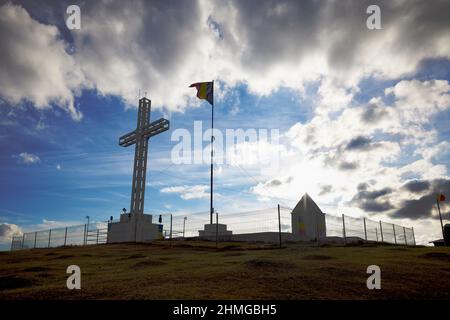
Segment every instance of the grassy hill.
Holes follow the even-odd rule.
[[[429,299],[450,298],[450,248],[384,246],[317,247],[309,245],[291,244],[282,249],[260,244],[221,243],[218,250],[213,242],[175,241],[171,245],[167,242],[157,242],[149,244],[127,244],[28,250],[0,253],[0,299],[7,299],[392,299]],[[82,274],[81,290],[67,290],[66,285],[66,267],[72,264],[80,266]],[[368,290],[366,286],[366,267],[373,264],[381,266],[381,290]]]

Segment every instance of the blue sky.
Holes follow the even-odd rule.
[[[329,213],[363,216],[415,227],[421,244],[439,237],[439,224],[431,198],[437,192],[450,193],[449,163],[450,85],[450,25],[439,13],[446,10],[446,2],[427,7],[414,0],[400,7],[381,1],[383,30],[368,30],[364,23],[366,2],[344,3],[354,9],[345,12],[334,4],[263,1],[259,3],[230,1],[145,2],[80,2],[82,25],[81,30],[69,30],[65,25],[65,2],[42,1],[39,5],[31,1],[1,2],[0,28],[6,48],[0,59],[0,177],[0,223],[5,233],[0,235],[5,248],[12,233],[85,222],[86,215],[98,221],[118,216],[122,208],[129,208],[134,147],[121,148],[117,138],[135,128],[139,90],[152,100],[151,121],[164,117],[170,120],[170,130],[150,139],[145,207],[147,213],[166,213],[207,212],[209,208],[209,163],[186,165],[174,164],[171,152],[178,142],[170,138],[177,129],[185,129],[193,134],[194,121],[202,121],[203,131],[210,127],[210,105],[195,98],[195,89],[187,87],[193,82],[215,80],[215,125],[223,134],[228,129],[277,129],[280,135],[279,143],[256,142],[263,152],[256,155],[254,144],[237,144],[238,155],[247,155],[234,164],[216,165],[216,210],[226,213],[272,207],[279,203],[292,207],[306,191]],[[266,169],[261,162],[277,160],[276,168]],[[429,187],[419,191],[410,186],[421,183]],[[448,206],[443,204],[444,218],[449,218]],[[415,32],[415,21],[423,26],[420,32]],[[408,200],[417,200],[420,205],[412,205]]]
[[[16,112],[15,118],[24,119],[14,123],[3,124],[1,128],[1,148],[9,152],[1,157],[2,189],[2,214],[12,223],[39,224],[43,219],[54,220],[84,221],[84,216],[89,215],[98,220],[107,220],[111,214],[117,216],[123,207],[129,209],[129,202],[134,151],[134,145],[127,148],[118,146],[118,137],[134,129],[136,124],[137,110],[126,106],[121,100],[115,97],[101,97],[94,91],[85,91],[76,101],[84,115],[82,122],[75,122],[65,114],[56,113],[52,110],[38,112],[28,105],[19,110],[10,106],[3,106],[2,113]],[[221,130],[237,128],[277,128],[281,125],[289,127],[298,121],[305,121],[306,115],[296,112],[299,106],[298,95],[287,90],[282,89],[269,97],[259,98],[248,92],[245,85],[240,85],[234,89],[240,102],[238,115],[230,114],[233,99],[226,98],[215,105],[215,127]],[[167,172],[160,170],[170,166],[170,151],[177,142],[171,140],[170,131],[151,138],[149,151],[146,205],[153,212],[169,212],[168,205],[175,210],[186,210],[186,206],[195,211],[207,211],[209,207],[209,198],[184,201],[176,195],[163,194],[159,191],[162,187],[177,184],[209,184],[209,164],[194,166],[192,174],[186,173],[186,177],[179,176],[169,168]],[[188,109],[183,113],[173,113],[165,115],[158,111],[151,112],[152,121],[164,116],[168,117],[171,123],[171,131],[182,127],[193,133],[193,122],[201,120],[206,130],[210,125],[210,107],[206,102],[197,107]],[[247,190],[252,181],[241,185],[235,190],[221,189],[219,175],[216,179],[218,193],[225,197]],[[25,152],[38,156],[39,162],[28,164],[23,163],[15,156]],[[283,110],[278,110],[278,105],[283,105]],[[204,148],[210,143],[204,141]]]

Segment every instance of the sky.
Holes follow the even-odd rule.
[[[448,1],[249,1],[214,1],[198,0],[176,1],[0,1],[0,151],[0,248],[9,248],[12,234],[85,223],[87,215],[97,222],[118,217],[122,208],[129,208],[134,147],[123,148],[118,145],[118,137],[135,129],[139,96],[152,99],[151,121],[164,117],[170,121],[170,130],[150,139],[144,212],[183,214],[209,211],[209,145],[211,105],[196,98],[191,83],[214,80],[216,143],[231,129],[247,132],[253,139],[236,140],[221,156],[216,149],[215,184],[215,209],[224,214],[273,207],[279,204],[292,208],[306,191],[325,212],[386,221],[414,228],[417,242],[423,244],[442,237],[435,199],[440,191],[450,200],[449,160],[450,156],[450,25]],[[187,143],[192,156],[204,153],[203,162],[190,164],[176,162],[174,152],[180,145],[179,132],[190,133],[193,139]],[[68,6],[73,4],[80,7],[81,29],[70,30],[66,24]],[[380,7],[381,29],[369,29],[367,8],[374,3]],[[448,201],[441,204],[444,222],[450,220]],[[193,129],[202,125],[199,136]]]

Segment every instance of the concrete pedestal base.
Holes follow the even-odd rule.
[[[231,239],[232,235],[232,231],[227,230],[227,225],[223,224],[205,224],[204,226],[204,230],[199,230],[199,237],[203,239],[214,240],[216,239],[216,233],[218,237],[218,238],[222,240]]]
[[[162,238],[162,233],[158,224],[152,223],[152,215],[144,214],[121,214],[119,222],[113,222],[108,225],[108,243],[135,242],[140,242],[149,241]]]

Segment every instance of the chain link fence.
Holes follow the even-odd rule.
[[[246,241],[250,239],[257,241],[262,238],[261,235],[270,242],[280,243],[284,241],[296,240],[292,237],[293,231],[291,214],[292,208],[280,206],[272,208],[235,213],[215,214],[213,218],[213,224],[226,225],[226,230],[232,232],[232,236],[228,237],[227,240]],[[381,221],[375,221],[365,218],[357,218],[346,215],[336,215],[325,213],[325,236],[317,237],[311,241],[330,241],[334,239],[346,242],[350,240],[356,240],[403,245],[415,245],[415,238],[413,229]],[[109,221],[40,231],[25,233],[20,236],[13,236],[11,250],[97,244],[107,243],[108,223],[113,221]],[[153,223],[160,224],[161,239],[198,239],[200,231],[205,230],[205,225],[211,225],[209,212],[187,213],[153,215]],[[208,239],[214,240],[214,235]]]

